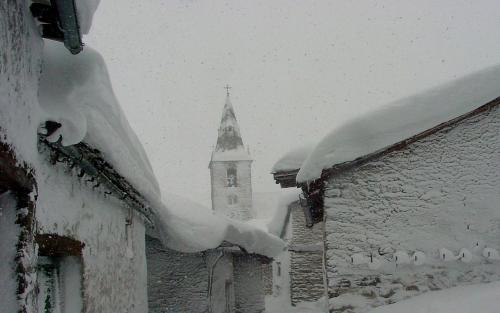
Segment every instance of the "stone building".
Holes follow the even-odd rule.
[[[290,228],[291,233],[289,237],[288,248],[290,255],[290,266],[289,270],[290,276],[290,292],[291,304],[294,306],[301,302],[315,302],[326,295],[326,279],[323,269],[324,249],[324,223],[320,222],[310,227],[306,227],[306,220],[303,209],[299,202],[295,202],[290,204],[291,215]]]
[[[243,248],[235,239],[241,230],[235,228],[234,236],[228,235],[227,240],[217,247],[194,253],[182,253],[164,247],[154,236],[148,237],[146,245],[147,249],[149,300],[149,308],[152,313],[169,311],[178,312],[249,313],[259,313],[265,310],[265,294],[271,291],[269,268],[272,259],[264,253],[253,253]],[[216,146],[213,152],[209,167],[211,175],[212,209],[215,215],[240,227],[256,232],[257,230],[244,223],[253,217],[252,205],[251,168],[252,157],[244,147],[236,117],[228,93],[223,111]],[[257,246],[266,244],[266,237],[274,237],[262,231],[261,242],[251,243]],[[195,210],[202,213],[205,209],[200,206]]]
[[[272,265],[273,277],[273,297],[278,298],[287,298],[287,303],[293,306],[303,302],[315,302],[326,296],[326,278],[324,268],[324,223],[320,222],[307,227],[307,218],[301,205],[299,199],[288,204],[287,208],[288,212],[284,220],[283,227],[281,231],[281,238],[287,242],[287,251],[275,258]]]
[[[31,1],[13,1],[0,2],[0,44],[4,58],[0,70],[0,249],[1,312],[147,312],[147,301],[144,230],[152,222],[152,214],[147,197],[156,190],[154,178],[137,185],[138,180],[152,172],[146,159],[140,160],[131,156],[144,154],[142,147],[120,112],[110,86],[105,65],[98,53],[87,47],[78,57],[71,54],[81,51],[80,33],[74,34],[72,42],[69,37],[71,32],[80,29],[48,19],[41,34],[34,19],[40,11],[30,9]],[[115,114],[98,113],[100,127],[109,127],[108,139],[124,149],[119,152],[128,161],[112,159],[116,154],[106,148],[110,142],[98,139],[91,130],[83,133],[82,138],[73,137],[73,123],[84,115],[88,118],[85,123],[95,122],[90,116],[94,107],[81,105],[76,98],[66,95],[86,94],[104,111],[113,107]],[[43,0],[47,15],[60,15],[80,24],[82,32],[89,24],[72,10],[65,13]],[[43,40],[49,29],[55,30],[71,52],[66,50],[63,44]],[[127,167],[140,168],[143,174],[132,180]],[[91,92],[83,86],[91,88],[98,79],[100,88]],[[67,109],[80,108],[80,115]],[[58,86],[57,91],[51,92],[49,86]],[[67,113],[64,120],[59,117],[61,112]],[[48,108],[46,100],[52,99]]]
[[[500,110],[498,94],[500,67],[495,67],[465,77],[446,85],[392,104],[385,109],[353,121],[324,138],[299,167],[286,169],[274,174],[277,181],[286,186],[291,181],[303,189],[306,202],[303,206],[314,221],[324,220],[325,256],[325,270],[331,312],[365,312],[376,306],[393,303],[429,291],[448,288],[459,285],[500,280],[498,212],[500,181]]]

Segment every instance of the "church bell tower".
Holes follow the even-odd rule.
[[[216,146],[212,154],[209,166],[211,177],[211,187],[212,209],[217,212],[231,218],[244,221],[252,218],[252,198],[251,169],[252,159],[249,153],[244,146],[235,114],[229,96],[229,86],[226,86],[227,92],[226,100],[222,114]]]

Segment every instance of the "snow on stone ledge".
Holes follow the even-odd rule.
[[[99,53],[88,47],[81,53],[77,55],[68,54],[64,46],[54,42],[47,41],[44,46],[42,72],[39,87],[39,102],[44,115],[43,120],[57,121],[63,125],[47,139],[55,141],[62,137],[62,145],[71,145],[84,141],[93,147],[101,151],[105,159],[142,194],[151,201],[160,198],[159,187],[146,154],[139,140],[129,124],[114,94],[105,63]]]
[[[310,144],[295,149],[291,151],[284,155],[281,159],[276,162],[271,171],[271,173],[274,173],[295,170],[300,169],[303,163],[309,155],[314,148],[314,145]]]
[[[91,27],[94,14],[101,0],[76,0],[75,2],[80,30],[81,34],[88,34]]]
[[[500,67],[499,65],[477,72],[424,92],[392,103],[382,109],[371,112],[346,123],[329,133],[316,147],[303,164],[297,176],[297,183],[312,181],[320,177],[322,170],[344,162],[351,161],[368,154],[375,152],[461,115],[465,114],[490,101],[500,96]]]
[[[156,225],[159,239],[168,247],[175,250],[185,252],[194,252],[217,248],[222,242],[226,241],[242,247],[251,253],[255,253],[271,257],[278,255],[285,247],[285,243],[277,237],[251,225],[233,220],[227,218],[216,214],[211,210],[199,204],[175,195],[167,193],[163,193],[163,205],[155,206]]]

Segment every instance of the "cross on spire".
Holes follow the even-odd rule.
[[[229,94],[229,89],[233,88],[227,84],[226,85],[224,88],[226,89],[227,96],[229,96],[230,92]]]

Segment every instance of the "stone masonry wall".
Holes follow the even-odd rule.
[[[265,309],[264,296],[265,298],[264,290],[264,286],[262,277],[261,264],[257,258],[243,254],[242,255],[233,255],[234,265],[234,279],[235,303],[236,313],[262,313]]]
[[[290,284],[291,304],[295,305],[300,302],[308,301],[309,302],[317,300],[325,295],[325,289],[323,265],[323,254],[324,250],[323,231],[324,223],[318,223],[311,228],[307,228],[304,214],[302,208],[298,202],[291,203],[291,221],[292,225],[291,230],[292,233],[289,247],[290,253]]]
[[[431,290],[447,288],[458,285],[500,280],[500,261],[482,256],[485,246],[500,251],[500,153],[500,113],[497,105],[491,110],[470,118],[411,144],[403,150],[394,152],[332,177],[328,183],[325,195],[328,288],[333,312],[366,312],[372,307],[395,302]]]
[[[34,162],[37,156],[37,130],[40,111],[38,103],[38,83],[40,76],[43,41],[39,33],[35,22],[29,10],[30,1],[20,0],[0,1],[0,134],[4,142],[12,145],[19,161]]]
[[[264,291],[265,295],[272,295],[273,291],[273,269],[272,262],[269,263],[261,265],[262,271],[262,276],[264,287]]]
[[[126,226],[126,221],[129,216],[129,210],[125,208],[122,202],[112,196],[106,196],[102,187],[94,189],[85,182],[86,176],[81,179],[76,177],[76,173],[68,172],[66,165],[42,163],[37,170],[38,194],[36,215],[39,234],[55,234],[72,238],[86,244],[82,250],[83,268],[83,296],[84,312],[134,312],[141,313],[147,311],[147,280],[145,246],[145,229],[143,220],[136,214],[132,213],[132,222],[131,226]]]
[[[182,253],[164,247],[158,239],[147,236],[146,241],[147,262],[148,276],[148,291],[149,313],[177,312],[187,312],[200,313],[207,312],[208,308],[207,292],[208,288],[208,273],[202,253]]]
[[[19,225],[15,224],[16,218],[16,210],[17,202],[13,194],[6,192],[0,195],[0,258],[3,262],[0,262],[0,280],[2,283],[2,288],[0,288],[0,302],[2,305],[2,309],[6,312],[19,312],[19,305],[16,293],[17,287],[16,274],[15,270],[16,266],[15,258],[17,253],[16,245],[21,231]]]

